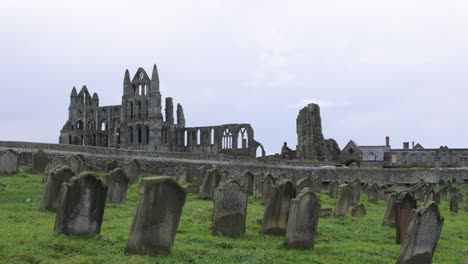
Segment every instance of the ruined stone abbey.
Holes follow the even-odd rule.
[[[250,124],[226,124],[217,126],[195,127],[186,127],[183,106],[177,103],[175,118],[173,98],[169,97],[165,98],[165,111],[163,116],[162,107],[162,98],[158,73],[156,65],[154,65],[151,78],[143,68],[139,68],[131,80],[129,70],[126,69],[123,84],[123,93],[121,105],[99,106],[99,98],[97,93],[91,94],[86,86],[83,86],[79,93],[73,88],[70,96],[69,117],[60,133],[59,144],[67,144],[117,148],[132,150],[139,150],[165,152],[187,152],[201,154],[224,154],[230,156],[246,156],[255,157],[258,147],[264,152],[262,145],[254,139],[254,131]]]

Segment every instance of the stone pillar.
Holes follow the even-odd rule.
[[[316,104],[310,104],[302,109],[301,109],[297,118],[297,130],[298,142],[296,150],[297,150],[297,157],[308,160],[320,160],[322,161],[326,159],[326,147],[325,142],[322,131],[321,119],[320,112],[320,107]]]
[[[171,97],[167,97],[166,99],[165,112],[166,119],[166,123],[171,125],[174,124],[174,113],[173,100]]]
[[[138,202],[136,211],[125,251],[128,254],[145,254],[166,255],[171,253],[183,207],[186,200],[186,193],[184,189],[169,177],[149,177],[141,179],[139,191],[140,195]]]
[[[268,202],[265,209],[262,228],[264,233],[277,234],[284,234],[286,230],[288,217],[290,208],[290,204],[291,200],[295,197],[296,193],[293,183],[289,180],[284,180],[275,186]]]
[[[247,205],[247,193],[242,192],[238,182],[234,180],[229,180],[222,185],[216,188],[214,194],[213,200],[214,204],[212,218],[212,230],[213,234],[220,234],[225,236],[234,237],[243,235],[245,232]]]
[[[184,111],[182,105],[178,104],[177,103],[177,108],[176,112],[177,116],[177,125],[180,127],[185,127],[185,120]]]

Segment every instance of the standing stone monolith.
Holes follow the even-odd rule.
[[[400,244],[405,237],[412,210],[417,208],[417,201],[409,192],[403,192],[399,194],[395,204],[395,215],[396,237],[396,244]]]
[[[186,167],[182,167],[177,171],[176,175],[177,183],[179,184],[183,184],[190,183],[191,181],[189,172],[187,168]]]
[[[435,251],[443,225],[444,219],[440,214],[437,204],[434,202],[429,202],[415,210],[413,210],[406,234],[400,248],[400,254],[396,264],[410,264],[421,263],[428,264],[432,263],[432,257]]]
[[[4,154],[0,156],[0,174],[11,175],[16,174],[18,169],[18,154],[13,151],[9,149],[4,153]]]
[[[297,129],[298,143],[296,148],[297,152],[297,157],[302,160],[317,160],[322,161],[326,159],[326,149],[325,140],[322,132],[322,128],[320,112],[320,107],[316,104],[309,104],[309,105],[300,110],[296,121]]]
[[[49,162],[49,158],[47,154],[41,149],[39,149],[39,150],[33,153],[32,156],[32,169],[36,172],[42,174],[44,173],[48,162]]]
[[[255,176],[255,199],[261,199],[263,195],[263,189],[264,177],[265,177],[263,173],[261,173],[256,175]]]
[[[353,193],[351,188],[347,184],[343,184],[339,186],[338,196],[335,209],[335,216],[347,217],[349,209],[352,205],[353,199]]]
[[[352,191],[352,205],[356,205],[356,204],[360,203],[360,197],[362,186],[361,188],[361,184],[357,179],[353,181],[350,186]]]
[[[122,168],[117,168],[106,174],[105,179],[105,184],[108,186],[107,201],[112,204],[121,204],[125,203],[128,187],[130,182],[129,178]]]
[[[375,184],[370,184],[366,190],[367,194],[368,202],[372,203],[373,202],[377,202],[379,199],[379,187]]]
[[[105,172],[107,173],[119,167],[119,164],[117,160],[112,160],[108,162],[105,165]]]
[[[306,177],[307,178],[304,178],[298,181],[297,186],[296,188],[299,193],[302,189],[307,188],[312,188],[313,184],[312,180],[310,178]]]
[[[214,189],[218,186],[220,182],[221,176],[220,172],[215,168],[208,170],[205,176],[203,183],[200,188],[199,193],[199,198],[204,199],[212,199],[214,194]]]
[[[60,191],[63,183],[66,183],[75,175],[71,169],[67,166],[58,166],[53,170],[48,172],[45,178],[43,192],[40,204],[40,210],[56,212],[58,206],[58,202],[60,197]]]
[[[212,231],[214,235],[220,234],[225,236],[234,237],[242,235],[245,233],[247,205],[247,194],[242,191],[237,181],[233,180],[229,180],[215,189],[213,200],[214,204],[212,218]]]
[[[254,187],[254,175],[250,172],[246,172],[243,176],[242,178],[241,187],[244,192],[249,196],[253,195]]]
[[[329,185],[329,196],[334,199],[337,199],[338,195],[339,187],[339,183],[336,181],[332,181]]]
[[[77,175],[84,171],[86,166],[85,161],[82,155],[78,154],[79,155],[72,155],[68,157],[68,159],[69,165],[73,172]]]
[[[313,192],[317,193],[321,193],[322,187],[322,181],[320,177],[318,176],[312,178],[312,186],[311,188]]]
[[[263,223],[262,228],[264,233],[277,234],[284,234],[286,230],[289,212],[291,199],[295,198],[296,192],[293,183],[289,180],[283,180],[274,186],[272,194],[270,195],[264,212]]]
[[[262,204],[266,205],[270,199],[270,198],[273,194],[274,190],[275,180],[271,174],[267,174],[269,175],[265,176],[263,184],[262,199]]]
[[[71,178],[68,183],[62,185],[57,211],[54,232],[58,234],[73,235],[94,235],[100,233],[106,201],[108,188],[104,185],[100,179],[90,172],[83,172],[77,176]]]
[[[382,223],[384,226],[393,227],[395,226],[395,208],[398,196],[398,194],[396,193],[392,193],[388,200],[386,210],[384,216],[383,223]]]
[[[132,184],[138,183],[138,182],[140,178],[140,174],[141,166],[137,159],[133,159],[125,163],[125,171],[129,179],[129,183]]]
[[[321,206],[318,196],[309,188],[304,188],[299,193],[296,198],[292,199],[291,202],[289,214],[287,221],[286,236],[286,243],[289,248],[314,248],[314,240],[316,236]]]
[[[185,203],[187,194],[184,189],[169,177],[150,177],[141,179],[140,183],[139,192],[140,196],[137,204],[137,208],[131,228],[129,237],[125,251],[128,254],[145,254],[166,255],[171,253],[183,207]]]
[[[362,203],[359,203],[352,207],[351,211],[351,215],[354,217],[362,217],[366,215],[367,213],[367,211],[365,207]]]

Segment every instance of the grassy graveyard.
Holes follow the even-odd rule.
[[[395,263],[399,252],[399,245],[395,245],[395,229],[381,226],[387,202],[368,203],[365,194],[361,195],[362,203],[366,206],[367,214],[364,218],[320,218],[314,250],[292,250],[284,247],[284,237],[261,234],[261,225],[264,208],[257,199],[249,198],[248,207],[246,236],[237,238],[229,238],[212,235],[210,230],[211,220],[212,201],[200,200],[194,195],[189,195],[182,214],[172,254],[168,256],[125,255],[124,252],[138,198],[138,189],[136,185],[130,187],[125,206],[108,205],[107,203],[100,236],[88,237],[70,237],[53,234],[55,213],[38,211],[38,207],[42,192],[41,175],[31,173],[24,167],[16,176],[1,176],[0,181],[8,185],[0,188],[0,263],[51,263],[60,262],[83,263],[311,263]],[[439,242],[432,263],[458,263],[463,259],[468,259],[468,213],[463,212],[465,201],[460,206],[459,214],[450,214],[447,200],[443,200],[440,210],[445,219]],[[320,195],[322,208],[334,207],[335,202],[324,193]],[[463,195],[468,191],[468,186],[461,186]]]

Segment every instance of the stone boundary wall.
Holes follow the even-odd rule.
[[[208,166],[215,165],[221,169],[227,171],[231,176],[239,178],[248,171],[255,174],[264,173],[270,173],[275,176],[284,173],[292,178],[297,179],[313,176],[319,176],[326,182],[337,180],[343,183],[351,181],[356,178],[363,182],[374,182],[378,184],[399,184],[416,182],[422,180],[435,183],[441,179],[446,180],[454,179],[460,182],[468,182],[468,168],[446,169],[394,169],[372,168],[343,168],[327,167],[297,166],[265,164],[254,160],[244,160],[234,159],[230,160],[214,159],[202,159],[205,155],[192,155],[190,160],[186,154],[182,153],[185,158],[178,157],[176,152],[166,156],[161,153],[151,153],[147,156],[148,152],[142,151],[132,151],[80,146],[74,148],[69,145],[0,141],[0,153],[10,148],[19,154],[19,165],[31,165],[32,153],[40,148],[53,157],[80,154],[85,158],[88,170],[103,171],[107,162],[115,159],[123,166],[124,162],[130,159],[137,159],[141,164],[143,173],[158,174],[173,176],[179,168],[183,166],[192,169],[202,166]]]

